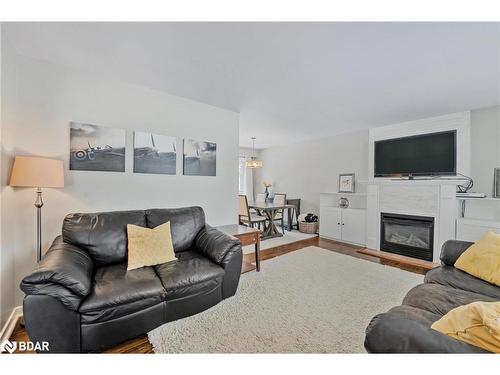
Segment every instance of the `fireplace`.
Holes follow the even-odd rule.
[[[381,213],[381,226],[380,249],[389,252],[429,261],[433,261],[434,224],[434,217],[415,216],[386,213]]]

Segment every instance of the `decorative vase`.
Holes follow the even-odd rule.
[[[339,203],[339,207],[344,208],[348,208],[349,206],[349,200],[347,198],[343,197],[342,196],[339,200],[338,205]]]

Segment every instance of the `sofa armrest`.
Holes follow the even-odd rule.
[[[429,325],[417,320],[418,317],[422,317],[431,313],[415,308],[404,306],[392,308],[389,312],[380,314],[374,317],[367,327],[364,345],[368,353],[486,353],[486,351],[480,348],[455,339],[432,329]],[[417,316],[413,318],[404,313],[405,310],[413,310]]]
[[[207,225],[197,234],[195,241],[195,246],[198,251],[209,259],[225,268],[235,254],[239,254],[242,252],[241,243],[239,240],[224,233],[208,225]]]
[[[472,245],[473,245],[473,242],[462,241],[456,240],[447,240],[443,245],[441,250],[440,259],[442,263],[453,267],[455,263],[462,253]]]
[[[93,262],[89,255],[83,250],[76,246],[64,242],[59,235],[55,240],[35,270],[23,278],[20,287],[23,292],[28,295],[49,295],[57,298],[68,308],[76,310],[79,304],[79,301],[89,294],[92,284]]]

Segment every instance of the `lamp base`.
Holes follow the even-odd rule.
[[[37,188],[37,198],[34,205],[37,209],[37,262],[38,264],[41,260],[42,256],[42,248],[41,227],[41,208],[43,207],[44,203],[42,197],[42,190],[41,188]]]

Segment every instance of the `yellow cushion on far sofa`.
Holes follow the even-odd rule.
[[[475,302],[470,304],[458,307],[450,311],[440,319],[432,324],[431,328],[456,339],[481,348],[494,353],[500,353],[500,302]]]
[[[495,285],[500,286],[500,235],[490,231],[485,234],[480,240],[471,246],[464,252],[460,256],[457,260],[454,266],[458,269]]]

